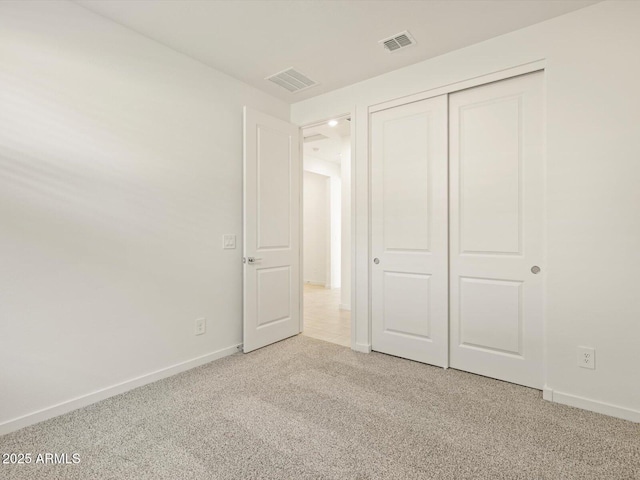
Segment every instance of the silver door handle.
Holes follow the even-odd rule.
[[[259,262],[263,259],[262,258],[248,257],[247,262],[247,263],[252,264],[254,264]]]
[[[538,274],[541,270],[542,269],[538,266],[535,266],[531,267],[531,272],[534,274]]]
[[[374,258],[373,261],[375,265],[376,263],[376,265],[380,263],[380,262],[379,258]]]

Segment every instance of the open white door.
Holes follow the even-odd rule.
[[[244,261],[243,270],[243,349],[245,353],[300,333],[300,166],[299,127],[244,107],[244,219],[243,249]]]

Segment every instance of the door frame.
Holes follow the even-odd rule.
[[[456,82],[413,94],[399,97],[375,104],[369,106],[366,113],[367,129],[367,169],[368,173],[367,184],[368,199],[367,210],[367,216],[368,260],[366,265],[367,283],[366,290],[361,292],[352,291],[352,299],[358,293],[366,293],[367,297],[368,346],[370,351],[372,346],[372,275],[371,260],[372,228],[371,167],[372,163],[371,152],[371,118],[372,114],[379,111],[420,101],[442,95],[448,95],[463,90],[488,84],[540,71],[545,72],[547,68],[545,59],[541,59],[465,80]],[[542,321],[543,339],[543,385],[543,396],[548,397],[546,384],[548,376],[547,348],[547,282],[544,280],[543,291]],[[548,231],[546,196],[545,196],[543,208],[544,213],[543,246],[543,257],[546,265],[547,259],[547,229]],[[546,115],[545,117],[542,160],[546,184]],[[546,112],[546,104],[542,107]],[[449,326],[451,321],[449,312]],[[447,156],[447,165],[450,160]],[[352,162],[352,175],[354,174]],[[353,342],[351,347],[355,349]]]
[[[350,118],[350,142],[351,146],[350,159],[350,241],[349,247],[351,252],[350,265],[349,267],[351,271],[350,280],[350,341],[351,349],[355,351],[356,339],[356,304],[355,300],[356,296],[356,284],[355,263],[356,257],[355,214],[355,152],[356,147],[355,136],[356,109],[354,105],[350,111],[311,122],[300,126],[300,157],[302,164],[300,170],[300,238],[300,280],[301,284],[300,293],[300,324],[299,329],[302,334],[304,323],[304,240],[303,230],[304,228],[304,206],[303,201],[304,187],[303,183],[304,167],[304,153],[303,149],[304,141],[304,136],[302,133],[304,129],[325,124],[330,120],[335,119]]]

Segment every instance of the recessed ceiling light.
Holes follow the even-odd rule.
[[[328,121],[328,125],[331,127],[334,127],[338,125],[338,121],[334,119]]]

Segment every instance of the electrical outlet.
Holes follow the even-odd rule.
[[[205,333],[206,331],[206,319],[204,318],[200,318],[195,320],[195,335],[201,335]]]
[[[223,236],[223,249],[235,249],[236,247],[236,236],[231,234],[226,234],[224,235]]]
[[[577,358],[577,362],[579,367],[590,369],[595,369],[595,349],[588,347],[578,347],[577,352],[578,353]]]

